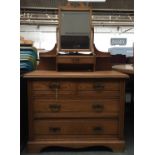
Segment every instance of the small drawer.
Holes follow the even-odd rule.
[[[82,64],[91,64],[95,63],[95,58],[93,57],[83,57],[79,59],[79,63]]]
[[[32,92],[32,96],[33,98],[44,99],[67,99],[74,98],[78,98],[78,96],[77,96],[75,91],[64,91],[58,90],[54,89],[56,90],[46,91],[34,91]]]
[[[78,98],[81,99],[79,98],[84,99],[90,99],[95,100],[110,99],[119,99],[120,97],[120,92],[118,91],[108,91],[102,90],[98,91],[94,90],[95,91],[79,91],[78,94]]]
[[[33,81],[32,86],[32,90],[47,90],[45,91],[50,90],[50,91],[53,90],[57,90],[55,89],[64,90],[75,90],[76,86],[76,83],[70,80],[71,81],[67,80],[45,80],[47,81],[41,80],[35,80],[37,81]]]
[[[79,81],[78,88],[78,90],[90,90],[101,91],[105,90],[103,91],[113,91],[120,90],[120,83],[117,81],[104,80],[102,79],[90,80],[86,79],[88,80],[83,80]]]
[[[35,120],[34,123],[34,134],[37,135],[54,135],[52,136],[59,135],[84,135],[82,136],[89,135],[117,135],[118,133],[118,120],[116,119],[63,119],[61,120]]]

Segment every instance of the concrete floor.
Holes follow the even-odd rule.
[[[133,111],[134,113],[133,107],[133,103],[132,105],[131,103],[126,105],[125,120],[125,132],[126,148],[124,152],[120,153],[114,153],[111,151],[106,149],[100,148],[90,148],[88,149],[70,150],[59,148],[60,149],[54,148],[52,148],[41,153],[39,154],[44,155],[115,155],[134,155],[134,116]],[[40,155],[38,154],[26,153],[26,151],[24,151],[20,154],[23,155]]]

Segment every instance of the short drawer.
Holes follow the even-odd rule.
[[[74,82],[71,80],[72,81],[66,80],[56,80],[52,79],[54,80],[50,79],[52,80],[37,80],[32,82],[32,90],[47,90],[45,91],[50,90],[50,91],[58,89],[61,90],[67,90],[65,91],[70,90],[75,90],[76,88],[76,82]]]
[[[74,98],[78,98],[75,92],[76,91],[67,91],[53,90],[47,91],[41,90],[43,91],[32,91],[32,97],[38,99],[36,98],[41,99],[65,99]]]
[[[115,91],[120,90],[120,85],[119,81],[115,81],[99,79],[92,79],[88,80],[85,79],[81,80],[80,80],[78,84],[78,90],[88,90],[103,91]]]
[[[59,100],[43,99],[45,100],[34,99],[33,103],[34,105],[34,112],[39,113],[64,113],[77,112],[78,116],[81,113],[93,113],[91,114],[98,113],[105,113],[118,112],[119,110],[119,100],[115,99],[111,99],[97,100],[77,100]]]
[[[101,99],[111,99],[115,98],[119,99],[120,97],[120,92],[118,91],[110,91],[102,90],[98,91],[95,90],[91,91],[79,91],[78,94],[79,99],[94,99],[92,100],[96,99],[94,100]]]
[[[37,135],[114,135],[118,134],[118,120],[116,119],[63,119],[61,120],[35,120],[34,123],[34,134]]]

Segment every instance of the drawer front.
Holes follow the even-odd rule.
[[[57,89],[60,90],[67,90],[65,91],[70,90],[75,90],[76,88],[76,82],[71,81],[67,80],[45,80],[47,81],[39,80],[35,80],[37,81],[33,81],[32,86],[32,90],[43,90],[48,91],[46,90],[53,91]]]
[[[82,57],[84,58],[80,58],[79,61],[80,64],[93,64],[95,61],[94,57]]]
[[[87,114],[88,113],[93,113],[91,114],[98,113],[103,113],[118,112],[119,110],[119,100],[115,99],[95,100],[97,101],[87,100],[81,100],[83,101],[77,100],[50,100],[46,99],[42,100],[36,99],[34,101],[34,111],[37,113],[62,113],[77,112],[78,116],[80,111],[81,114],[82,112]]]
[[[115,91],[120,90],[120,83],[116,81],[105,80],[99,79],[95,79],[97,80],[83,80],[79,81],[78,86],[78,90],[88,90],[103,91]]]
[[[51,99],[72,99],[70,100],[89,99],[96,100],[101,99],[105,99],[110,98],[108,99],[115,98],[119,98],[120,94],[120,92],[118,91],[64,91],[58,90],[55,90],[51,91],[33,91],[32,94],[33,98],[48,99],[46,98]]]
[[[120,90],[120,83],[116,81],[105,80],[99,79],[94,80],[93,78],[92,80],[90,79],[74,80],[56,80],[52,79],[54,80],[49,80],[43,81],[45,80],[39,80],[33,81],[32,86],[32,90],[51,90],[49,91],[54,90],[59,89],[57,90],[62,90],[66,91],[71,90],[77,91],[77,90],[81,91],[81,90],[85,91],[89,90],[96,91],[116,91]]]
[[[118,120],[116,119],[68,119],[66,120],[35,120],[34,123],[34,134],[37,135],[117,135],[118,133]]]
[[[73,61],[75,61],[73,57],[57,57],[57,63],[62,64],[60,63],[65,64],[70,64],[75,62]]]
[[[95,60],[94,57],[58,57],[57,59],[57,63],[62,64],[93,64]]]

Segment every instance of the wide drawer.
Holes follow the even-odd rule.
[[[106,91],[120,90],[120,83],[117,81],[106,80],[100,79],[82,79],[76,80],[78,79],[72,80],[68,80],[62,79],[64,80],[58,79],[59,80],[53,79],[54,80],[50,79],[52,80],[45,80],[47,81],[41,80],[37,80],[32,82],[32,90],[65,90],[65,91],[70,90],[78,91],[83,90],[92,90],[99,91],[108,90]]]
[[[80,113],[88,113],[88,112],[93,114],[96,113],[107,113],[118,112],[119,110],[119,100],[117,99],[112,99],[96,100],[92,101],[94,100],[61,100],[41,99],[34,99],[33,103],[34,105],[34,112],[39,113],[62,113],[77,112],[78,115],[80,115]]]
[[[62,64],[93,64],[95,62],[95,58],[91,56],[78,57],[77,55],[76,57],[74,56],[75,57],[69,56],[68,57],[62,56],[64,57],[59,56],[58,58],[57,56],[57,63]]]
[[[117,135],[118,133],[118,120],[116,119],[62,119],[59,120],[35,120],[34,123],[34,134],[37,135]]]
[[[74,100],[85,99],[93,99],[91,100],[96,99],[94,100],[98,99],[115,98],[119,98],[120,96],[120,92],[118,91],[103,91],[105,90],[101,91],[64,91],[58,90],[55,90],[51,91],[33,91],[32,93],[32,97],[34,98],[55,99],[70,99]]]

